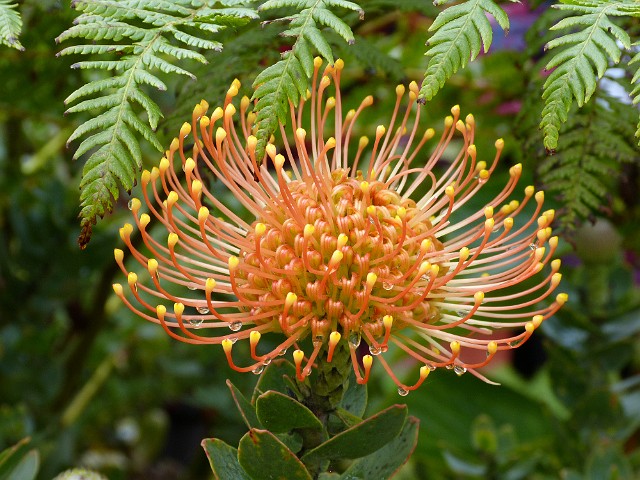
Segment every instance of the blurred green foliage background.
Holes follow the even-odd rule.
[[[81,118],[64,116],[64,98],[88,79],[70,69],[73,58],[56,58],[55,37],[70,25],[75,15],[65,0],[25,0],[20,6],[25,27],[21,39],[25,52],[0,47],[0,362],[0,451],[29,436],[25,451],[37,450],[40,478],[51,478],[68,467],[83,466],[97,470],[112,479],[168,479],[206,478],[211,474],[199,441],[212,435],[234,444],[245,431],[224,382],[228,377],[248,395],[257,377],[231,372],[220,348],[189,346],[170,340],[161,329],[133,317],[112,294],[111,283],[121,280],[111,252],[120,242],[116,229],[128,218],[126,193],[115,213],[98,224],[88,249],[78,249],[78,185],[82,164],[71,162],[72,151],[64,143]],[[484,384],[470,375],[458,377],[446,371],[433,373],[422,388],[403,399],[421,421],[420,442],[412,459],[399,475],[400,479],[631,479],[640,477],[640,166],[637,149],[629,161],[606,178],[610,193],[599,212],[562,238],[563,277],[562,288],[571,299],[555,318],[548,320],[527,345],[485,373],[501,387]],[[504,136],[507,147],[499,169],[504,173],[514,163],[523,162],[527,182],[540,184],[537,169],[545,159],[539,133],[528,117],[539,114],[539,76],[540,34],[536,28],[545,21],[538,11],[526,9],[512,17],[512,34],[505,40],[496,38],[493,51],[457,74],[425,109],[428,123],[437,128],[452,105],[460,104],[464,113],[474,112],[478,126],[476,142],[480,156],[492,157],[494,139]],[[341,46],[346,65],[343,95],[353,105],[370,93],[378,100],[371,129],[390,115],[397,81],[419,80],[424,69],[423,48],[425,33],[438,11],[427,2],[410,14],[370,3],[370,15],[355,33],[387,54],[378,68]],[[234,76],[243,81],[245,94],[259,67],[278,57],[278,41],[268,25],[264,30],[229,32],[230,45],[223,53],[208,53],[209,66],[192,66],[199,81],[175,80],[164,94],[149,92],[167,115],[158,132],[166,145],[200,97],[216,105]],[[376,370],[369,389],[371,412],[401,401],[389,380]],[[144,144],[146,167],[157,163],[159,155]],[[548,198],[561,216],[563,202]]]

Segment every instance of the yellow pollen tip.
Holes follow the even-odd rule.
[[[114,257],[117,262],[121,262],[123,260],[124,254],[123,250],[117,248],[115,249],[114,250]]]
[[[141,181],[143,185],[145,185],[149,183],[151,176],[150,172],[149,171],[145,169],[142,173],[141,176]]]
[[[156,308],[156,313],[159,319],[160,318],[164,318],[164,317],[166,314],[166,307],[163,305],[157,305]]]
[[[348,237],[346,234],[342,233],[338,235],[337,244],[337,248],[340,249],[346,245],[348,241]]]
[[[510,168],[510,175],[515,176],[519,176],[522,172],[522,165],[523,164],[519,163]]]
[[[322,58],[318,56],[316,56],[313,61],[314,67],[315,68],[319,68],[322,64]]]
[[[374,100],[373,96],[369,95],[370,96],[365,97],[362,102],[362,105],[365,107],[369,106],[373,104]]]
[[[133,230],[133,226],[129,223],[125,223],[120,229],[119,232],[122,239],[125,240],[129,237]]]
[[[296,138],[301,142],[305,140],[307,133],[305,129],[303,128],[300,128],[296,129]]]
[[[445,189],[445,193],[448,197],[453,198],[454,194],[455,194],[455,190],[454,186],[450,185]]]
[[[185,163],[184,167],[186,172],[190,172],[189,173],[193,171],[196,165],[194,160],[192,159],[194,158],[188,158]]]
[[[568,301],[568,294],[564,293],[561,293],[556,296],[556,302],[561,305],[562,305]]]
[[[335,107],[336,101],[334,97],[329,97],[326,102],[326,107],[327,109],[331,109]]]
[[[118,283],[111,284],[115,294],[120,297],[123,296],[123,289],[122,285]]]
[[[130,200],[129,204],[130,210],[134,212],[135,213],[138,211],[141,206],[141,204],[140,200],[134,197]]]
[[[198,222],[202,222],[208,219],[210,213],[207,207],[203,206],[199,208],[198,215]]]
[[[325,88],[329,86],[330,82],[330,78],[326,76],[323,76],[320,82],[320,86],[321,88]]]
[[[460,344],[458,341],[454,341],[450,343],[451,354],[456,355],[459,353],[460,349]]]
[[[341,338],[341,334],[339,332],[335,331],[332,331],[329,337],[329,341],[330,345],[336,345],[340,342]]]
[[[369,138],[365,136],[361,136],[359,140],[359,148],[361,149],[365,148],[368,144],[369,142]]]
[[[335,250],[332,255],[329,264],[335,266],[340,263],[344,256],[342,252],[338,250]]]
[[[365,181],[364,181],[360,183],[360,188],[364,194],[367,194],[369,191],[369,182]]]
[[[215,279],[211,278],[207,278],[205,282],[205,292],[209,293],[209,294],[215,289],[216,283]]]
[[[405,86],[400,84],[401,85],[397,85],[396,90],[396,95],[401,96],[404,94],[406,89]]]
[[[376,129],[376,137],[381,137],[384,135],[386,131],[386,127],[382,125],[378,125]]]
[[[168,194],[167,199],[167,203],[169,207],[176,203],[178,201],[179,197],[178,194],[174,191],[172,191]]]
[[[235,85],[231,85],[229,89],[227,91],[227,95],[231,97],[235,97],[238,93],[238,89]]]
[[[474,114],[468,114],[465,119],[465,122],[470,125],[474,125],[475,123],[475,119],[473,115]]]
[[[255,136],[251,135],[247,138],[247,150],[251,152],[254,152],[257,144],[257,139]]]
[[[336,144],[336,141],[334,137],[330,137],[326,142],[325,144],[327,148],[331,148],[329,149],[335,148]]]
[[[375,206],[373,205],[369,205],[366,209],[368,215],[373,217],[377,215],[377,211]]]
[[[484,214],[487,219],[492,218],[494,214],[494,210],[492,206],[485,207]]]
[[[424,274],[431,269],[431,265],[429,262],[425,261],[426,262],[422,262],[419,268],[418,275],[422,275]]]
[[[406,216],[407,212],[405,207],[399,207],[397,210],[397,214],[400,219],[404,219]]]
[[[541,315],[535,315],[533,318],[531,323],[532,323],[535,328],[538,328],[543,321],[544,319],[545,318]]]
[[[216,141],[217,143],[221,143],[226,137],[227,136],[227,132],[222,127],[218,127],[216,130],[216,136],[215,134]]]
[[[304,353],[302,350],[298,349],[296,349],[293,353],[293,358],[296,365],[300,365],[302,362],[304,358]]]
[[[168,245],[171,249],[172,248],[178,243],[179,239],[178,235],[177,234],[172,232],[168,236],[168,241],[167,239]]]
[[[199,118],[204,112],[203,106],[201,104],[197,104],[193,109],[193,115],[195,118]]]
[[[486,162],[482,161],[479,161],[476,165],[476,169],[475,167],[476,172],[479,172],[485,169],[486,169]]]
[[[201,181],[197,179],[194,179],[191,184],[191,192],[197,196],[200,196],[202,189],[203,186]]]
[[[228,104],[224,111],[224,113],[225,117],[229,117],[233,116],[236,112],[236,109],[234,105],[230,103],[231,104]]]
[[[281,154],[277,154],[274,159],[273,161],[275,166],[278,170],[282,169],[283,166],[285,161],[285,157]]]
[[[445,128],[450,128],[453,124],[453,117],[449,116],[446,116],[444,120],[444,124]]]
[[[237,268],[239,264],[239,260],[238,258],[234,256],[230,256],[228,260],[228,264],[230,272],[231,271],[235,271]]]
[[[383,318],[383,325],[385,328],[386,329],[391,329],[393,324],[393,316],[389,315],[385,315]]]
[[[456,123],[456,129],[462,132],[464,132],[466,129],[466,127],[463,121],[462,120],[458,120]]]
[[[165,175],[164,174],[169,167],[169,162],[166,157],[165,159],[164,156],[160,161],[158,167],[159,172],[161,175]]]
[[[458,105],[454,105],[451,109],[451,111],[452,115],[457,116],[460,114],[460,106]]]
[[[315,229],[314,225],[310,224],[306,224],[304,228],[304,238],[308,239],[314,234],[315,230]]]
[[[255,226],[254,231],[256,236],[260,237],[261,236],[266,232],[266,225],[263,223],[257,223]]]
[[[158,267],[159,265],[156,259],[149,259],[147,263],[147,268],[149,273],[153,276],[157,273]]]
[[[341,59],[337,59],[334,64],[334,68],[337,70],[342,70],[344,67],[344,61]]]
[[[250,100],[248,96],[246,96],[246,95],[242,97],[240,105],[241,105],[241,109],[245,110],[249,105],[250,104]]]
[[[430,371],[429,367],[425,365],[420,368],[420,378],[424,380],[425,379],[427,378],[430,373]]]
[[[261,333],[258,331],[254,330],[250,332],[250,344],[253,346],[257,345],[261,337]]]
[[[462,262],[466,261],[470,254],[470,251],[468,247],[463,247],[459,252],[459,261]]]
[[[492,218],[490,218],[485,220],[485,230],[490,231],[492,230],[495,224],[495,220]]]
[[[129,285],[134,285],[137,283],[138,279],[138,277],[136,273],[134,272],[130,272],[127,277],[127,278]]]
[[[551,263],[552,270],[556,271],[560,269],[561,264],[561,260],[559,259],[554,259]]]
[[[530,197],[534,195],[535,191],[535,187],[530,185],[526,187],[524,191],[526,197]]]
[[[160,172],[158,168],[158,167],[153,166],[150,175],[150,180],[153,181],[157,180],[160,175]]]
[[[435,130],[432,128],[430,128],[426,130],[423,136],[424,140],[428,140],[434,137],[435,133]]]
[[[476,303],[482,303],[485,297],[485,296],[484,292],[480,291],[479,291],[474,294],[474,299]]]
[[[232,340],[231,340],[227,338],[223,340],[222,340],[221,344],[225,353],[230,354],[232,350],[233,344]]]
[[[294,292],[290,292],[286,294],[285,302],[285,306],[286,308],[290,308],[297,300],[297,296]]]
[[[537,191],[535,195],[535,199],[538,203],[542,203],[544,200],[544,191]]]
[[[496,140],[495,145],[496,149],[500,151],[501,150],[504,148],[504,141],[501,137],[500,139]]]
[[[375,273],[371,272],[367,274],[366,281],[367,286],[371,288],[375,284],[377,280],[377,276]]]
[[[411,81],[409,85],[409,90],[417,94],[419,93],[419,88],[416,82],[415,81]]]
[[[177,316],[181,316],[183,313],[185,308],[184,304],[177,302],[178,303],[174,303],[174,312]]]
[[[527,322],[525,325],[525,329],[527,333],[533,333],[533,332],[535,329],[535,327],[533,323],[531,322]]]
[[[190,123],[184,122],[180,129],[180,136],[183,138],[187,136],[188,136],[191,131],[191,127]]]
[[[277,151],[275,145],[271,144],[273,143],[268,143],[266,147],[265,146],[265,151],[272,160],[275,158]]]
[[[487,345],[487,351],[490,355],[494,355],[497,351],[498,350],[498,346],[496,342],[494,341],[490,341]]]
[[[471,157],[475,158],[475,157],[477,153],[477,149],[475,145],[476,144],[472,144],[467,148],[467,152]]]
[[[371,366],[372,366],[373,358],[371,355],[364,355],[362,359],[362,363],[365,370],[366,371],[370,370]]]
[[[438,274],[440,269],[439,265],[435,264],[431,266],[430,273],[432,275],[432,279],[433,278],[437,277]]]
[[[212,113],[211,116],[211,121],[214,122],[218,120],[223,117],[224,113],[221,107],[216,107]]]
[[[481,169],[478,174],[480,179],[482,180],[486,180],[488,179],[490,175],[488,170],[484,169]]]
[[[423,253],[427,253],[430,248],[432,244],[432,242],[429,238],[422,240],[420,247],[421,252]]]
[[[512,217],[509,217],[505,219],[503,223],[504,225],[505,230],[510,230],[513,226],[514,221]]]

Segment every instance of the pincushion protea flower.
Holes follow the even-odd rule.
[[[256,158],[255,115],[249,111],[250,99],[242,98],[239,113],[232,102],[240,86],[236,80],[229,90],[223,106],[207,116],[207,102],[195,106],[191,123],[185,123],[157,167],[142,174],[142,191],[149,213],[141,213],[141,200],[133,199],[129,204],[148,253],[138,250],[131,241],[133,226],[126,223],[119,233],[133,257],[148,273],[146,281],[125,267],[123,250],[115,249],[116,261],[128,278],[129,294],[117,283],[113,288],[129,308],[146,320],[160,324],[171,337],[192,344],[221,344],[233,370],[260,372],[267,363],[291,347],[299,381],[305,378],[317,362],[331,362],[337,346],[348,349],[358,383],[366,383],[375,357],[404,394],[420,385],[433,369],[444,366],[461,374],[468,370],[484,379],[475,369],[488,363],[497,351],[510,349],[528,339],[535,329],[567,300],[561,293],[546,307],[536,307],[553,292],[560,280],[560,260],[551,260],[558,240],[550,234],[554,211],[541,212],[544,195],[527,186],[521,201],[510,199],[521,175],[521,165],[512,166],[509,179],[500,193],[474,213],[455,220],[456,212],[471,202],[493,173],[505,142],[497,140],[495,158],[488,163],[476,159],[473,115],[461,121],[459,106],[444,120],[444,130],[430,157],[422,150],[435,133],[433,129],[419,130],[420,109],[416,108],[418,85],[397,86],[395,107],[388,126],[377,126],[372,143],[364,136],[354,143],[352,136],[362,111],[373,104],[372,96],[365,98],[357,109],[344,113],[341,104],[340,79],[343,62],[325,68],[320,76],[321,61],[316,60],[312,91],[291,111],[290,130],[281,125],[279,142],[268,143],[264,160]],[[390,346],[401,350],[422,364],[416,383],[407,386],[397,378],[384,356]],[[251,359],[247,366],[237,366],[231,355],[235,341],[249,339]],[[462,145],[454,159],[444,162],[442,158],[454,135]],[[259,345],[262,334],[275,333],[275,349]],[[472,350],[486,351],[486,359],[473,363],[467,361]],[[492,332],[506,327],[518,333],[497,340]],[[359,359],[357,348],[363,339],[372,354]],[[155,224],[169,235],[163,242],[149,230]],[[220,194],[223,189],[236,199],[227,205]],[[303,127],[306,107],[311,109],[308,130]],[[301,348],[303,339],[311,338],[306,355]],[[249,221],[239,212],[238,204],[248,211]],[[524,286],[524,282],[544,270],[543,274]]]

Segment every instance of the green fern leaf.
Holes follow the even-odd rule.
[[[21,32],[22,26],[22,20],[20,15],[16,9],[18,5],[10,3],[13,0],[0,0],[0,44],[22,51],[24,51],[24,48],[21,44],[18,38]]]
[[[485,53],[490,49],[493,37],[492,28],[486,14],[491,14],[503,30],[508,34],[509,26],[509,21],[505,12],[491,0],[468,0],[461,4],[452,6],[446,9],[439,14],[429,29],[433,34],[427,43],[428,49],[425,55],[430,57],[421,89],[419,95],[420,101],[425,102],[431,100],[438,92],[452,75],[475,59],[482,49]],[[441,1],[436,4],[445,3]]]
[[[581,107],[588,101],[596,88],[597,80],[603,77],[610,60],[615,64],[619,62],[621,53],[616,41],[620,42],[624,48],[630,48],[630,40],[628,34],[610,20],[608,16],[617,16],[626,15],[626,8],[633,4],[632,0],[613,1],[603,0],[563,0],[563,4],[556,7],[576,14],[563,19],[553,26],[552,30],[571,29],[571,33],[556,38],[545,45],[547,50],[559,47],[565,47],[548,61],[545,68],[550,70],[555,68],[544,83],[542,97],[545,101],[540,126],[544,134],[544,145],[548,152],[554,152],[557,147],[560,127],[567,119],[568,113],[574,101]]]
[[[138,136],[142,137],[158,150],[163,149],[154,132],[162,116],[161,110],[142,88],[146,85],[162,91],[167,88],[164,82],[156,76],[157,72],[195,77],[191,72],[175,63],[186,60],[204,63],[206,59],[197,49],[221,50],[221,43],[209,38],[201,38],[195,32],[206,32],[207,36],[225,29],[228,25],[243,25],[258,16],[254,10],[239,7],[239,2],[231,0],[221,1],[222,8],[212,8],[211,4],[190,0],[76,0],[73,5],[81,12],[75,24],[57,38],[58,42],[71,39],[83,39],[89,43],[66,47],[58,55],[89,55],[99,57],[74,63],[73,68],[108,71],[112,77],[92,81],[70,94],[65,103],[72,104],[66,112],[95,112],[95,116],[78,127],[70,136],[69,141],[81,140],[73,158],[90,154],[84,169],[81,185],[81,234],[78,242],[83,248],[89,240],[92,227],[99,217],[110,211],[119,194],[119,186],[129,191],[133,186],[137,171],[141,168],[142,156]],[[173,41],[189,47],[178,46]],[[140,115],[147,114],[144,121]],[[112,58],[100,58],[106,55]]]
[[[331,65],[334,61],[332,49],[319,26],[328,27],[350,45],[354,40],[354,35],[349,26],[329,8],[337,7],[358,12],[361,17],[364,13],[358,4],[344,0],[268,0],[259,7],[260,12],[287,7],[292,7],[300,10],[285,19],[289,22],[288,29],[282,32],[282,36],[296,38],[292,49],[284,54],[280,61],[266,69],[257,76],[253,85],[255,89],[252,99],[256,101],[255,108],[257,115],[257,140],[256,155],[262,159],[268,139],[278,126],[278,122],[286,124],[290,102],[296,106],[301,95],[306,95],[309,79],[313,70],[313,60],[312,47]]]

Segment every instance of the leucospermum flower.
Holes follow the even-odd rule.
[[[280,138],[267,144],[265,160],[256,157],[255,117],[246,96],[239,102],[239,112],[233,103],[240,84],[236,81],[228,91],[224,104],[207,115],[208,105],[203,101],[194,108],[191,124],[186,122],[157,167],[142,173],[143,202],[134,198],[130,203],[136,225],[126,224],[119,231],[129,251],[145,272],[139,276],[125,267],[123,250],[115,249],[115,258],[128,280],[128,289],[117,283],[113,288],[131,310],[148,321],[158,323],[171,337],[192,344],[221,344],[233,370],[259,372],[272,360],[292,347],[299,380],[307,376],[318,361],[331,362],[337,347],[348,348],[357,380],[366,383],[374,360],[386,370],[403,394],[419,386],[431,371],[442,366],[461,374],[468,370],[484,379],[475,369],[488,363],[498,350],[508,350],[528,339],[536,328],[567,300],[561,293],[543,307],[538,307],[558,286],[560,260],[551,260],[558,240],[550,234],[554,211],[542,211],[544,193],[529,186],[513,200],[522,167],[514,165],[504,188],[490,201],[460,219],[456,212],[470,207],[496,167],[504,141],[495,141],[497,152],[489,163],[476,158],[473,115],[461,120],[459,106],[444,120],[444,130],[429,156],[424,147],[436,135],[434,129],[421,130],[416,84],[396,87],[396,103],[388,125],[376,127],[374,138],[352,139],[359,116],[374,103],[372,97],[365,98],[357,109],[343,113],[340,88],[341,60],[321,71],[321,62],[316,59],[312,91],[291,112],[287,127],[280,126]],[[408,385],[399,380],[385,357],[389,347],[401,350],[421,364],[416,382]],[[232,353],[234,342],[249,339],[251,360],[238,367]],[[139,231],[146,247],[141,251],[131,242],[134,228]],[[461,145],[455,158],[443,161],[445,148]],[[371,353],[360,358],[356,351],[363,341]],[[511,334],[504,339],[493,335],[495,330],[508,328]],[[266,349],[260,337],[272,333],[271,348]],[[234,196],[226,203],[222,190]],[[472,350],[484,352],[481,362]],[[150,232],[155,224],[160,236]]]

